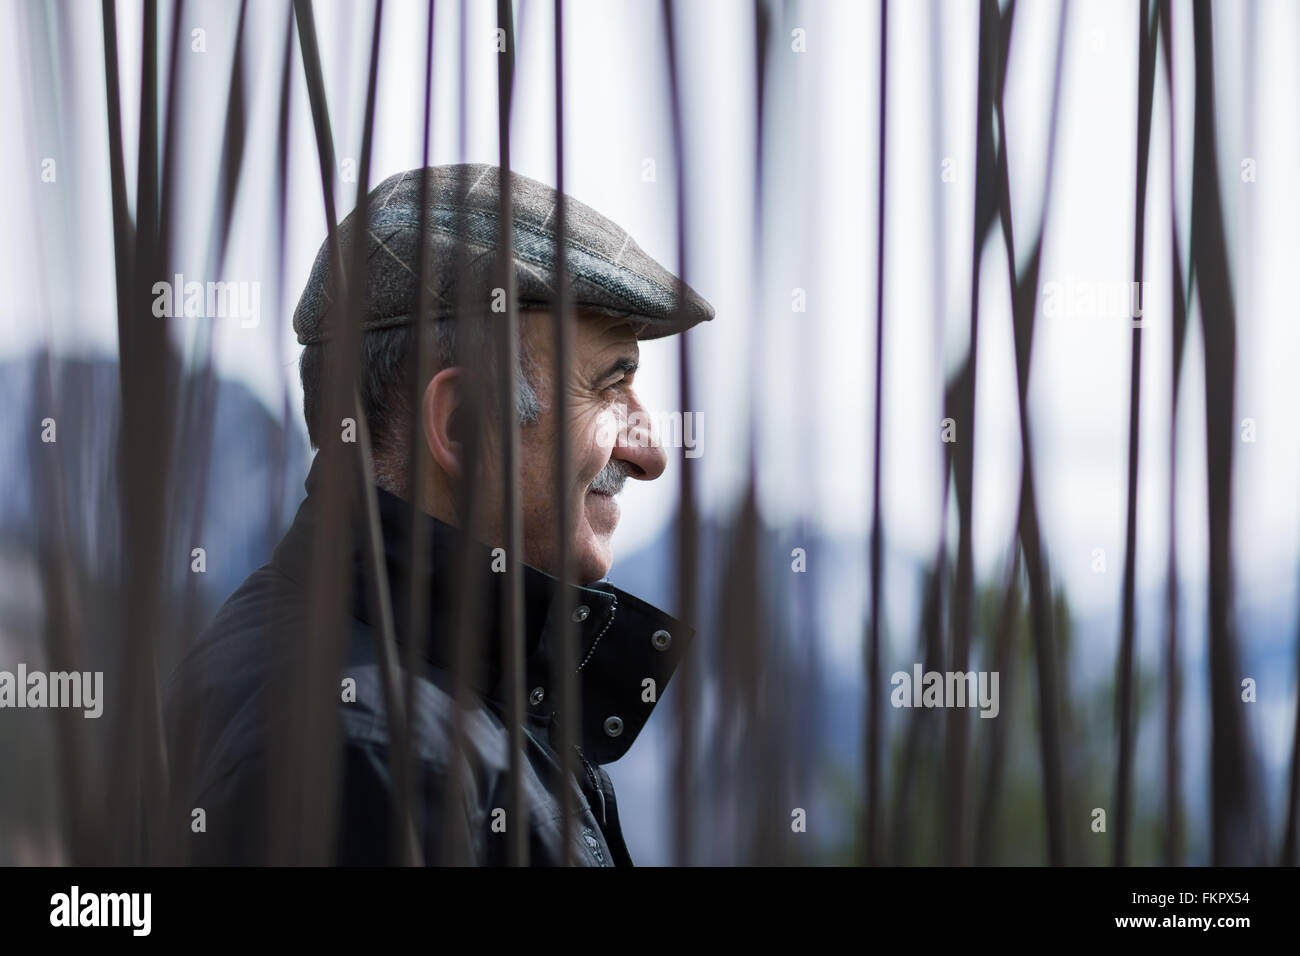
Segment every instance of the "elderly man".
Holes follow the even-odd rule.
[[[421,665],[412,678],[415,822],[425,862],[504,863],[510,836],[509,686],[500,622],[506,540],[499,421],[466,409],[492,410],[508,374],[517,382],[523,558],[523,786],[531,864],[630,865],[610,776],[600,766],[624,755],[647,720],[693,634],[684,624],[606,582],[619,507],[615,498],[627,478],[652,481],[664,471],[666,455],[644,428],[646,416],[634,389],[639,339],[678,333],[714,315],[709,305],[643,252],[622,228],[566,196],[569,302],[576,312],[566,381],[557,381],[553,341],[557,191],[519,174],[510,175],[514,288],[520,316],[520,368],[499,369],[493,343],[503,316],[497,267],[499,170],[485,164],[429,168],[423,199],[419,169],[393,176],[370,192],[367,234],[359,236],[354,212],[338,227],[344,255],[364,241],[367,268],[357,391],[371,437],[384,565],[399,652],[414,641]],[[355,438],[355,422],[329,420],[326,344],[342,311],[330,298],[330,248],[321,249],[295,315],[307,427],[318,456],[306,481],[307,495],[275,555],[231,596],[168,681],[165,698],[174,801],[188,859],[204,863],[294,862],[284,831],[312,818],[303,780],[292,780],[299,712],[275,697],[276,681],[317,639],[323,596],[311,590],[323,537],[325,464],[350,459],[323,453]],[[336,601],[344,644],[336,683],[339,813],[329,832],[305,835],[337,850],[330,858],[345,864],[396,863],[394,758],[378,644],[383,619],[366,556],[366,507],[349,498],[349,595]],[[552,673],[560,607],[571,609],[578,700],[569,822],[560,795],[560,678]],[[422,223],[432,254],[425,272],[429,355],[416,409],[411,405]],[[458,732],[454,698],[459,612],[478,622],[467,679],[473,698]],[[556,480],[559,448],[567,449],[567,546],[576,582],[560,586]],[[413,585],[428,596],[427,621],[412,634],[407,599]],[[411,502],[416,505],[427,545],[423,561],[412,566]],[[422,480],[413,488],[407,478],[414,435]],[[467,483],[474,483],[475,515],[462,514]],[[560,390],[568,397],[565,421],[556,414]],[[458,529],[475,529],[465,550]]]

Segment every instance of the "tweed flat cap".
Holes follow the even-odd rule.
[[[638,247],[626,231],[589,206],[565,196],[567,257],[570,276],[569,303],[585,311],[644,323],[640,338],[654,338],[678,333],[714,316],[714,308],[687,286],[680,317],[677,313],[677,278]],[[499,221],[499,167],[487,164],[456,164],[428,168],[426,226],[431,232],[431,266],[426,277],[433,319],[454,316],[459,303],[464,312],[488,314],[501,308],[493,310]],[[366,237],[367,285],[362,331],[407,325],[418,310],[417,278],[420,246],[421,180],[419,168],[390,176],[369,193],[369,229]],[[558,191],[534,179],[511,172],[513,261],[517,305],[521,309],[555,306],[556,216]],[[293,318],[293,327],[302,345],[324,341],[332,304],[329,294],[330,253],[328,240],[321,246]],[[358,224],[355,209],[338,226],[346,269]]]

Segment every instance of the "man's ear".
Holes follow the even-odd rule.
[[[431,455],[440,468],[453,480],[459,480],[462,474],[464,450],[461,429],[463,374],[459,367],[444,368],[433,376],[423,393],[421,411],[423,435]]]

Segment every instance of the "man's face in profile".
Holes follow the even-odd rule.
[[[558,437],[562,426],[568,436],[569,482],[564,491],[570,521],[567,536],[574,573],[579,583],[588,585],[606,576],[613,560],[610,540],[621,514],[616,495],[626,479],[653,480],[663,473],[667,455],[650,434],[649,416],[634,392],[634,378],[640,354],[634,326],[580,313],[573,325],[568,381],[556,383],[554,325],[548,313],[524,312],[520,316],[521,347],[533,358],[538,397],[543,405],[540,421],[520,428],[520,482],[525,562],[553,574],[558,573],[558,507],[556,483]],[[482,525],[488,540],[503,540],[500,457],[495,448],[487,456],[483,485],[486,499]],[[561,386],[568,398],[567,421],[557,420],[558,390]]]

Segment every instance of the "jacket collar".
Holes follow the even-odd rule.
[[[605,581],[588,586],[567,585],[577,645],[580,740],[585,754],[598,765],[612,762],[625,754],[648,719],[694,635],[693,630],[671,616]],[[424,658],[431,666],[454,673],[456,655],[455,595],[468,582],[478,594],[478,626],[470,633],[475,656],[470,685],[504,720],[507,676],[504,672],[501,623],[507,579],[500,553],[474,541],[468,544],[469,563],[459,562],[460,536],[458,529],[421,512],[428,548],[420,586],[428,596],[427,622],[422,637]],[[558,728],[554,718],[560,692],[558,678],[552,678],[551,657],[557,636],[558,578],[523,563],[524,715],[532,723],[552,726],[552,744],[558,744]],[[402,646],[409,640],[410,504],[377,488],[380,521],[397,642]],[[317,490],[323,458],[318,455],[306,482],[308,494],[275,558],[278,563],[308,560],[318,504]],[[351,564],[352,614],[370,627],[377,618],[369,608],[370,596],[364,553],[360,548],[363,510],[353,508]],[[476,579],[456,572],[475,568]],[[289,575],[302,583],[309,578]]]

